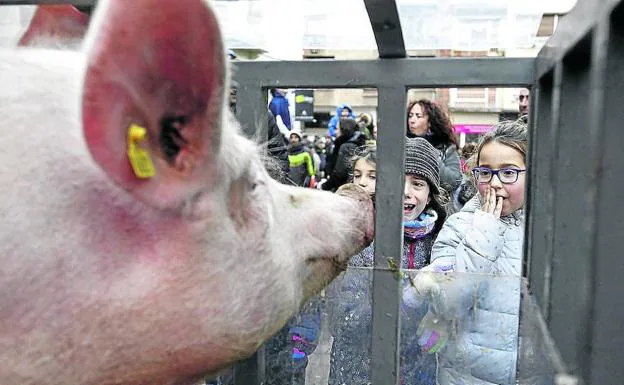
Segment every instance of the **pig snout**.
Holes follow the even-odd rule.
[[[337,194],[354,200],[359,207],[360,208],[355,210],[363,215],[361,219],[365,223],[364,238],[364,245],[367,246],[371,243],[374,237],[374,207],[373,202],[367,192],[362,187],[352,183],[341,186],[337,191]]]
[[[374,235],[374,213],[373,204],[369,196],[360,186],[349,184],[344,186],[335,194],[311,191],[304,193],[306,197],[316,205],[319,201],[324,206],[307,213],[311,216],[301,223],[302,228],[295,230],[306,234],[305,242],[302,237],[301,245],[305,244],[303,260],[305,261],[303,272],[304,299],[308,298],[321,290],[335,278],[338,274],[346,269],[349,259],[358,253],[370,244]],[[315,194],[326,195],[325,200]]]

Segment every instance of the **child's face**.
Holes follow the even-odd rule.
[[[298,135],[294,134],[291,134],[290,137],[290,141],[292,144],[296,144],[300,143],[300,139]]]
[[[429,185],[425,179],[415,175],[406,175],[405,179],[403,221],[409,221],[416,220],[423,211],[430,200],[430,190]]]
[[[354,164],[353,177],[353,182],[358,185],[364,188],[369,195],[372,196],[375,194],[376,178],[376,165],[372,163],[365,159],[360,159]]]
[[[493,175],[489,183],[477,183],[481,197],[487,197],[490,189],[494,190],[497,197],[503,197],[503,204],[501,216],[509,215],[518,209],[524,206],[524,193],[526,172],[519,172],[517,182],[510,184],[503,184],[497,175]],[[495,141],[493,141],[483,146],[479,155],[479,167],[486,167],[495,170],[505,168],[520,169],[524,170],[526,166],[524,159],[521,153],[513,148]]]

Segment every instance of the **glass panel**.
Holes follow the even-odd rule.
[[[408,383],[436,384],[434,378],[442,384],[459,383],[480,383],[515,384],[518,337],[520,294],[520,277],[471,274],[421,272],[409,271],[403,294],[402,313],[402,372]]]
[[[543,12],[543,1],[531,0],[526,1],[500,0],[397,0],[406,49],[411,50],[442,49],[467,50],[479,50],[525,48],[532,48],[535,42],[535,38]]]
[[[539,308],[535,300],[529,293],[526,281],[523,281],[521,303],[521,313],[519,335],[518,376],[518,383],[530,385],[552,384],[556,383],[554,378],[559,374],[567,373],[559,353],[543,319]]]
[[[368,59],[377,57],[377,49],[373,33],[363,0],[217,0],[212,3],[220,20],[227,47],[241,52],[240,59],[287,60],[300,60],[304,57],[335,57],[341,59]],[[540,48],[545,38],[536,38],[543,13],[566,14],[574,4],[576,0],[559,0],[555,1],[527,0],[522,1],[504,0],[397,0],[398,9],[406,48],[418,57],[424,55],[445,56],[439,53],[431,52],[425,55],[424,51],[447,49],[469,51],[506,50]],[[0,11],[0,46],[10,46],[15,44],[27,26],[34,11],[35,6],[1,6]]]
[[[470,274],[427,273],[405,270],[406,278],[402,280],[403,298],[401,309],[401,377],[404,384],[435,384],[436,378],[443,383],[455,383],[444,378],[450,375],[458,376],[467,372],[485,377],[502,384],[536,384],[551,383],[558,364],[558,356],[549,343],[549,337],[540,323],[539,312],[532,302],[519,277]],[[307,385],[369,384],[372,304],[372,269],[350,267],[326,289],[318,343],[309,358],[305,376]],[[434,289],[417,294],[409,279],[420,287]],[[431,345],[436,352],[424,352]],[[294,380],[283,384],[302,384]],[[518,323],[522,313],[522,324]]]
[[[266,52],[262,59],[300,60],[304,49],[373,50],[377,49],[370,22],[362,0],[263,0],[259,1],[247,0],[245,1],[218,1],[214,2],[224,32],[226,43],[232,49],[258,49]]]
[[[19,39],[26,30],[36,7],[34,6],[0,6],[0,48],[12,47],[16,45]]]
[[[525,282],[518,277],[474,274],[421,272],[406,269],[402,280],[403,294],[401,309],[401,340],[400,344],[401,380],[403,384],[436,385],[436,379],[442,384],[457,383],[483,383],[464,377],[466,373],[501,384],[552,384],[555,375],[562,370],[562,364],[535,303],[528,293]],[[266,377],[265,384],[276,385],[315,385],[370,384],[370,371],[372,300],[372,268],[348,267],[324,292],[310,300],[290,322],[265,344]],[[232,372],[208,383],[212,385],[232,384]]]
[[[363,0],[263,0],[259,1],[222,1],[216,2],[219,15],[222,19],[228,45],[232,48],[265,50],[269,57],[281,59],[301,59],[301,50],[376,50],[374,36]],[[407,50],[431,50],[435,49],[478,50],[524,48],[534,48],[536,35],[543,13],[543,1],[531,0],[520,2],[509,0],[451,0],[444,1],[431,0],[397,0],[403,34]]]

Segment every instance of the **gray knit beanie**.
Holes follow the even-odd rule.
[[[440,190],[439,163],[438,164],[439,151],[432,146],[426,139],[418,137],[406,139],[405,160],[405,173],[408,174],[421,176],[428,182],[430,187],[434,193],[439,194]]]

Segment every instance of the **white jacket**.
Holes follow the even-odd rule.
[[[522,209],[498,220],[493,216],[480,210],[479,195],[468,201],[461,211],[453,215],[447,220],[433,245],[430,268],[446,271],[454,270],[458,273],[472,273],[464,279],[471,283],[465,291],[472,298],[468,316],[464,317],[456,332],[438,354],[438,383],[442,385],[511,385],[516,383],[516,367],[518,339],[520,292],[524,227],[524,215]]]

